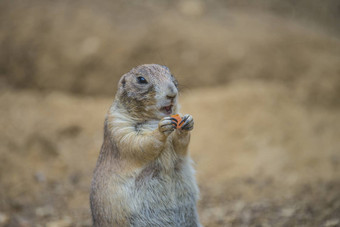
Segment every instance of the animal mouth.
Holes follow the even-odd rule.
[[[173,105],[168,105],[170,106],[165,106],[161,108],[161,111],[167,114],[171,114],[172,113],[172,109]]]

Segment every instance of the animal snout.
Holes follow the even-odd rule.
[[[177,91],[175,87],[171,86],[169,86],[167,92],[166,97],[172,101],[176,98],[177,94]]]
[[[177,95],[178,94],[172,93],[174,94],[170,94],[166,95],[167,98],[171,100],[175,99]]]

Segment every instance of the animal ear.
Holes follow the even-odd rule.
[[[127,81],[126,79],[126,75],[123,75],[120,79],[117,85],[117,91],[123,92],[122,91],[126,90]]]
[[[170,70],[167,66],[163,65],[160,66],[168,71],[170,71]]]
[[[123,88],[125,88],[126,80],[125,76],[124,75],[121,81],[121,85],[122,83]]]

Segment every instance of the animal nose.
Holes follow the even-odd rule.
[[[172,101],[176,98],[177,94],[177,93],[174,87],[170,86],[169,85],[168,93],[167,91],[166,97]]]
[[[176,99],[176,94],[174,93],[170,94],[168,94],[165,96],[169,99],[174,100],[175,97]]]

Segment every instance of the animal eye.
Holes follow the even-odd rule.
[[[148,83],[146,79],[144,77],[141,76],[137,77],[137,79],[138,83],[143,84],[147,84]]]
[[[172,79],[175,86],[178,87],[178,82],[172,74],[171,75]]]

